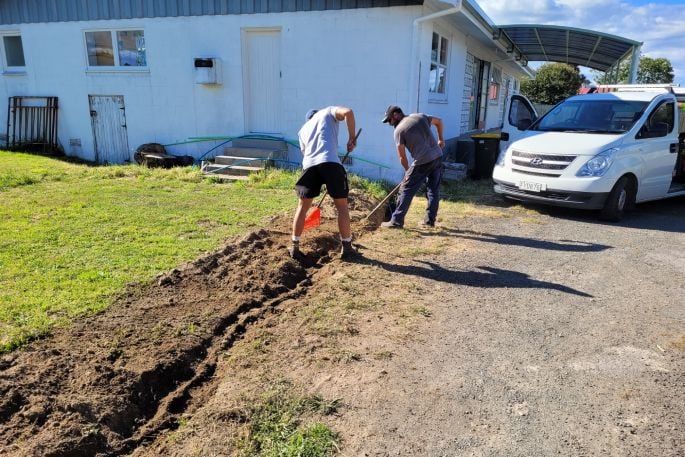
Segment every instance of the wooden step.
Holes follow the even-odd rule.
[[[218,174],[247,175],[253,172],[263,171],[264,167],[254,166],[244,166],[242,165],[230,166],[219,164],[207,164],[203,170],[205,174],[209,174],[213,175]]]
[[[211,173],[213,174],[206,174],[203,176],[207,177],[211,177],[216,179],[225,180],[241,181],[245,181],[249,180],[249,176],[245,175],[239,175],[221,174],[217,174]]]
[[[224,147],[222,155],[227,156],[239,157],[256,158],[267,158],[280,157],[281,152],[270,149],[248,148],[236,147]]]
[[[264,167],[264,166],[271,161],[268,159],[252,157],[235,156],[223,155],[213,157],[216,164],[227,165],[231,165],[235,164],[240,165],[260,167]]]
[[[239,148],[253,148],[276,151],[287,151],[288,147],[286,142],[282,140],[255,139],[249,138],[237,138],[232,140],[232,146]]]

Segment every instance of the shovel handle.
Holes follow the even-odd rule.
[[[387,202],[400,188],[403,182],[402,180],[394,189],[390,191],[386,197],[366,216],[364,220],[368,220],[371,215],[373,214]]]
[[[323,201],[328,193],[328,192],[327,188],[326,191],[319,201],[317,205],[315,206],[319,209]],[[359,128],[354,138],[355,142],[355,144],[363,128]],[[343,158],[341,162],[342,164],[346,160],[349,155],[351,151],[347,151]]]

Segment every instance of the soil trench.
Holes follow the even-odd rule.
[[[307,293],[315,274],[325,264],[336,260],[340,246],[333,206],[324,205],[321,226],[304,234],[302,247],[305,257],[296,262],[287,256],[291,219],[285,215],[273,219],[266,229],[255,231],[215,252],[161,275],[148,285],[132,285],[105,311],[95,316],[78,320],[71,328],[57,330],[50,336],[0,358],[0,454],[18,456],[83,456],[128,454],[165,431],[174,429],[181,415],[190,413],[215,389],[214,376],[218,354],[227,352],[247,328],[285,300],[295,299]],[[362,221],[374,202],[362,194],[353,193],[350,198],[350,209],[356,238],[375,228],[376,224]]]

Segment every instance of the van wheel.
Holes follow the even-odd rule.
[[[635,192],[630,180],[627,176],[622,176],[616,183],[609,194],[600,215],[600,219],[608,221],[616,222],[620,221],[627,210],[631,209],[634,205]]]

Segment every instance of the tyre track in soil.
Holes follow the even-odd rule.
[[[165,430],[174,430],[182,414],[192,413],[216,389],[213,379],[217,358],[241,338],[247,328],[281,303],[306,294],[317,271],[336,257],[339,242],[332,206],[323,208],[322,226],[306,235],[307,257],[299,263],[287,258],[286,249],[289,238],[290,216],[284,215],[273,219],[268,226],[227,244],[221,249],[159,276],[148,285],[131,285],[106,311],[91,317],[80,319],[70,328],[55,330],[51,336],[34,342],[24,349],[0,356],[0,455],[21,456],[108,456],[128,454]],[[358,223],[374,202],[355,192],[350,199],[351,215],[359,237],[376,226]]]

